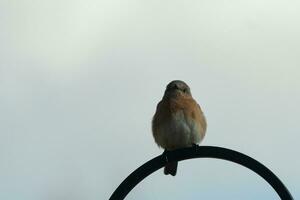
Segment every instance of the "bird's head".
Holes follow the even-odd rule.
[[[191,92],[189,86],[184,82],[180,80],[176,80],[172,81],[167,85],[164,96],[167,97],[181,95],[187,96],[191,96]]]

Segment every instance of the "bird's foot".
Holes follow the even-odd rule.
[[[163,154],[162,154],[165,159],[166,163],[170,162],[168,160],[168,153],[169,151],[168,150],[164,150]]]
[[[200,145],[198,145],[195,143],[193,143],[192,146],[195,150],[197,150],[199,146]]]

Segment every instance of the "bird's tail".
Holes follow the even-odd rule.
[[[170,175],[175,176],[177,171],[178,162],[172,162],[168,163],[165,165],[164,172],[165,175],[172,174]]]

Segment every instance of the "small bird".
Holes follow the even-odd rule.
[[[200,107],[197,103],[193,98],[189,87],[186,83],[180,80],[175,80],[170,82],[167,86],[162,99],[158,104],[154,116],[152,120],[152,131],[154,139],[158,146],[163,148],[167,151],[171,151],[177,149],[192,146],[201,142],[204,138],[207,126],[205,117]],[[171,174],[172,176],[176,175],[178,162],[171,162],[166,164],[164,171],[165,175]]]

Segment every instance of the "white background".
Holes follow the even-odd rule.
[[[300,28],[299,1],[268,0],[238,1],[191,1],[89,0],[68,1],[64,0],[20,0],[0,0],[0,199],[11,200],[80,200],[94,200],[107,199],[126,176],[146,161],[162,153],[153,140],[151,133],[151,118],[168,82],[175,79],[182,79],[190,85],[194,97],[202,107],[207,117],[208,129],[203,145],[216,145],[238,150],[257,159],[270,168],[286,184],[296,200],[300,198],[299,122],[300,82]],[[225,161],[206,159],[196,159],[179,163],[177,177],[164,176],[161,170],[148,177],[129,194],[128,199],[245,199],[279,199],[271,187],[262,179],[247,169]]]

